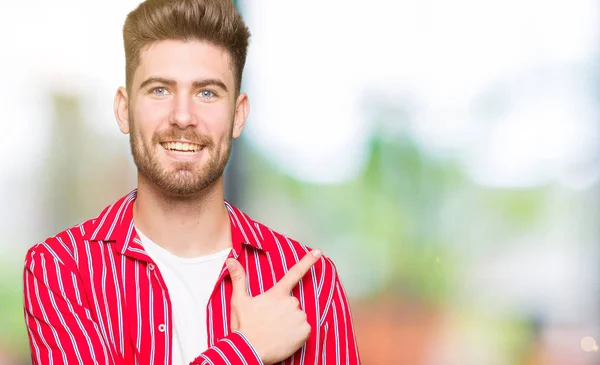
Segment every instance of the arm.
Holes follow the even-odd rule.
[[[227,259],[226,264],[232,281],[232,292],[230,301],[231,309],[231,328],[235,331],[227,337],[235,336],[232,341],[222,340],[202,354],[193,364],[203,365],[207,364],[222,365],[242,364],[267,365],[281,362],[297,351],[309,338],[311,327],[308,323],[306,313],[300,309],[298,299],[289,295],[292,290],[321,256],[319,249],[307,254],[286,273],[283,278],[267,291],[259,295],[252,297],[248,294],[245,271],[238,261],[234,259]],[[234,347],[231,342],[236,339],[242,339],[234,345],[242,344],[247,351],[234,351],[227,354],[220,351],[225,348],[224,343]],[[209,359],[215,353],[220,356]]]
[[[324,320],[321,326],[325,333],[322,350],[319,356],[319,364],[326,365],[342,364],[347,365],[360,365],[359,357],[348,300],[334,264],[330,259],[324,258],[323,286],[321,290],[321,296],[326,308]],[[224,365],[237,364],[238,362],[256,365],[263,364],[253,347],[245,336],[241,332],[236,331],[210,348],[194,361],[191,365]],[[282,294],[288,301],[290,291],[310,267],[314,261],[310,259],[304,259],[304,269],[298,273],[290,273],[277,284],[284,287]],[[277,317],[275,307],[260,305],[256,311],[248,311],[252,318],[267,315],[257,320],[261,323],[266,322],[268,318]],[[263,336],[272,344],[277,341],[282,342],[275,347],[289,346],[291,342],[286,337],[283,331],[274,336]],[[286,358],[301,346],[308,336],[297,345],[290,346],[295,350],[287,351],[285,355],[280,354],[264,364],[275,363]],[[232,274],[239,287],[238,294],[246,292],[242,270],[237,274]],[[280,319],[269,323],[267,327],[271,330],[286,327]],[[251,306],[249,302],[244,302],[244,305],[234,305],[234,301],[242,299],[233,297],[231,306],[247,309]],[[232,324],[237,322],[236,313],[232,311]],[[256,301],[265,294],[251,299]],[[297,307],[298,303],[294,303],[291,307]],[[264,327],[260,332],[267,331]],[[274,291],[270,289],[266,294]],[[235,324],[233,328],[239,327]],[[234,292],[236,286],[234,282]]]
[[[30,342],[33,365],[50,364],[87,364],[92,363],[102,365],[114,364],[114,360],[102,338],[98,325],[92,319],[89,310],[82,304],[79,278],[60,261],[48,251],[41,248],[38,253],[33,249],[28,252],[26,259],[24,273],[24,314]]]
[[[326,271],[332,270],[332,286],[322,294],[329,296],[331,298],[328,302],[325,320],[322,325],[324,329],[325,335],[324,343],[321,354],[322,360],[321,364],[326,365],[335,364],[360,365],[360,361],[352,320],[350,309],[346,294],[340,280],[334,263],[327,259],[326,266],[329,266]]]
[[[234,331],[226,337],[218,341],[214,346],[209,348],[189,365],[227,365],[234,364],[263,365],[262,361],[246,337],[240,331]]]

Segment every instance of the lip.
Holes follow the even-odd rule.
[[[166,143],[178,143],[176,142],[183,143],[187,143],[192,144],[199,145],[201,144],[192,141],[186,140],[164,140],[166,141],[162,141],[158,142],[161,144]]]

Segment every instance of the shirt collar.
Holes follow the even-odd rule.
[[[133,240],[137,237],[133,223],[133,204],[137,196],[137,188],[125,196],[103,210],[98,217],[92,220],[91,226],[85,228],[84,240],[102,243],[109,243],[118,251],[123,254],[140,255],[147,259],[142,246]],[[247,245],[262,251],[267,251],[267,243],[262,234],[262,226],[251,219],[244,213],[226,201],[223,201],[229,214],[231,226],[232,242],[233,253],[236,258],[241,253],[243,245]]]

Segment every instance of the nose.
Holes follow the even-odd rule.
[[[172,123],[183,129],[191,125],[195,125],[196,124],[193,110],[194,106],[192,98],[190,96],[183,94],[178,94],[174,101],[175,104],[172,117]]]

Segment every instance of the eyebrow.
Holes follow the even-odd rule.
[[[226,92],[228,91],[227,87],[221,80],[217,79],[203,79],[201,80],[197,80],[192,83],[194,88],[200,88],[208,86],[215,86],[220,88]],[[150,77],[141,83],[140,88],[141,89],[151,84],[157,83],[162,84],[173,87],[177,83],[175,80],[158,77]]]

